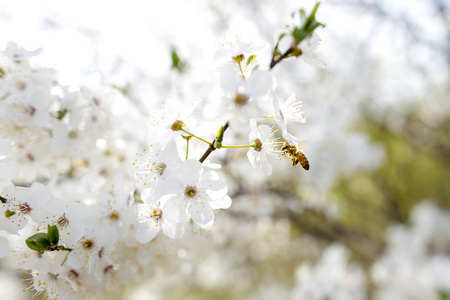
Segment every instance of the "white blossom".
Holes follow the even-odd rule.
[[[277,156],[280,154],[280,150],[278,148],[279,144],[276,140],[273,133],[272,128],[266,125],[261,125],[257,127],[256,121],[254,119],[250,119],[250,125],[251,131],[249,135],[249,142],[253,145],[247,153],[248,158],[253,167],[260,167],[264,174],[269,175],[272,173],[272,166],[268,160],[267,155]]]

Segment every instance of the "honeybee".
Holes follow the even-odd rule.
[[[298,146],[291,144],[287,142],[284,142],[281,147],[281,150],[283,155],[287,155],[291,157],[291,159],[293,167],[294,167],[298,164],[300,164],[305,170],[309,170],[309,162],[306,156],[302,151],[298,149]]]

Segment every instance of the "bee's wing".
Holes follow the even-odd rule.
[[[299,143],[298,143],[297,147],[300,148],[302,148],[306,146],[309,142],[308,140],[304,140],[302,141]]]

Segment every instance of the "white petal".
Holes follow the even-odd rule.
[[[188,209],[190,216],[195,222],[201,226],[201,225],[205,225],[213,220],[214,216],[214,215],[210,206],[207,200],[205,199],[201,199],[197,200],[191,201],[191,204]]]
[[[257,70],[253,72],[251,76],[247,81],[245,85],[245,93],[248,95],[256,97],[265,95],[266,94],[273,88],[273,84],[272,75],[267,71],[263,71]]]
[[[84,227],[82,224],[84,223],[76,222],[71,222],[69,218],[69,223],[68,227],[60,228],[59,234],[61,239],[61,243],[66,244],[75,244],[85,233],[86,232]]]
[[[187,219],[186,208],[188,203],[187,199],[183,196],[177,196],[169,199],[167,201],[163,208],[163,215],[166,220],[172,223],[176,223],[183,222]]]
[[[111,246],[115,244],[118,238],[117,232],[115,228],[111,227],[106,227],[101,230],[98,235],[98,241],[100,245],[105,246]]]
[[[165,163],[173,163],[177,160],[178,156],[178,151],[176,145],[176,143],[172,140],[171,140],[164,149],[161,153],[161,158],[160,162]]]
[[[251,149],[247,152],[247,156],[249,160],[249,161],[254,168],[257,162],[257,154],[260,153],[254,150],[255,149]]]
[[[266,156],[264,152],[261,152],[261,157],[260,155],[261,163],[260,161],[261,169],[265,175],[270,175],[272,172],[272,166],[268,161]]]
[[[8,155],[11,152],[12,148],[12,141],[9,139],[0,139],[0,156],[4,155]]]
[[[199,181],[203,166],[201,164],[198,160],[194,159],[189,159],[184,162],[182,167],[183,169],[183,181],[186,185],[195,186],[198,182]]]
[[[209,202],[212,209],[227,209],[231,206],[232,202],[231,198],[228,196],[226,196],[218,200],[212,200]]]
[[[216,181],[219,180],[219,174],[216,172],[212,171],[209,171],[205,172],[202,176],[202,181],[207,180],[212,180]]]
[[[219,191],[227,188],[225,184],[223,182],[216,180],[202,180],[198,185],[199,188],[202,189],[209,191],[209,190],[214,191]]]
[[[167,237],[175,239],[179,238],[183,235],[185,231],[184,227],[184,223],[176,223],[176,224],[168,222],[167,221],[163,219],[161,223],[162,228],[163,232]]]
[[[299,139],[287,132],[287,128],[286,130],[283,130],[282,133],[283,138],[290,143],[293,144],[297,145],[300,141]]]
[[[10,180],[14,179],[17,175],[19,171],[19,167],[16,161],[11,157],[7,157],[9,158],[1,159],[0,162],[0,180]]]
[[[261,133],[261,142],[265,142],[264,141],[272,136],[272,132],[271,128],[267,125],[261,125],[260,124],[259,129]]]
[[[159,232],[160,231],[160,227],[154,222],[143,222],[138,225],[136,233],[136,240],[141,243],[147,243],[154,239]]]
[[[67,264],[76,269],[80,269],[81,268],[85,265],[87,261],[87,257],[82,253],[76,250],[72,250],[68,255],[67,260]]]
[[[240,86],[244,84],[244,79],[241,77],[237,68],[237,64],[234,62],[231,63],[225,64],[222,69],[220,75],[220,84],[222,88],[225,92],[229,92],[234,93],[238,92],[239,85]]]
[[[9,254],[10,250],[9,244],[7,239],[5,237],[1,236],[0,237],[0,258],[4,258],[5,257]]]
[[[308,63],[319,68],[326,69],[324,68],[328,68],[327,67],[326,63],[312,55],[305,55],[307,56],[302,56],[304,61],[307,63]]]

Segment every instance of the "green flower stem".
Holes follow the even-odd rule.
[[[222,146],[219,148],[247,148],[254,147],[254,145],[238,145],[234,146]]]
[[[196,136],[193,134],[189,132],[184,129],[179,129],[182,131],[188,134],[193,137],[198,139],[205,143],[208,143],[206,144],[211,145],[211,143],[201,138]]]
[[[189,144],[189,139],[187,139],[186,142],[187,143],[186,148],[186,161],[188,158]]]
[[[296,47],[290,47],[284,54],[279,57],[279,59],[275,60],[275,51],[272,57],[272,59],[270,65],[270,69],[273,69],[275,66],[276,65],[290,54],[292,53],[295,48]]]
[[[63,266],[67,260],[69,253],[73,250],[69,248],[65,248],[61,250],[66,250],[68,251],[67,254],[61,264],[61,266]]]
[[[242,69],[241,62],[239,61],[238,63],[239,69],[244,80],[246,80],[246,78]]]

